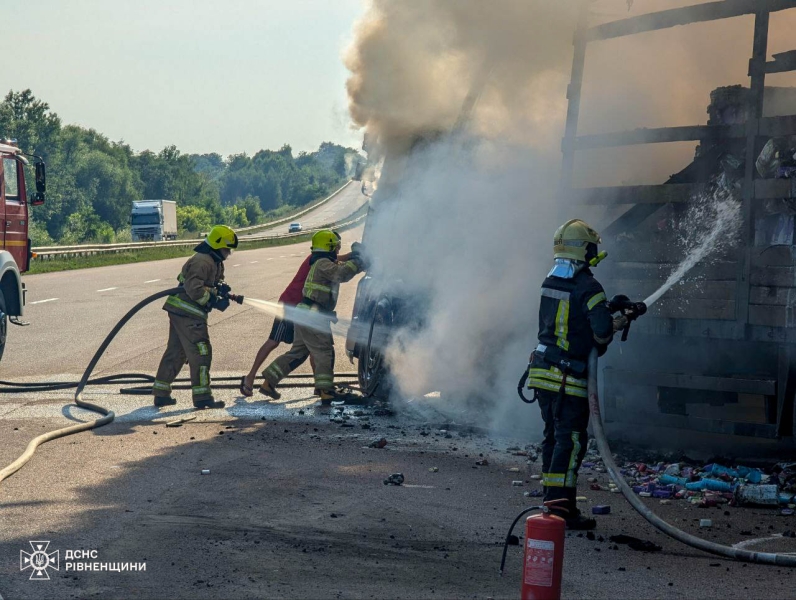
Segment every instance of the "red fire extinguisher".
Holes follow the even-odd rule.
[[[545,506],[544,512],[527,518],[525,528],[523,575],[521,591],[521,600],[559,600],[561,596],[561,583],[564,554],[565,520],[550,513]]]
[[[550,514],[549,505],[566,501],[564,500],[555,500],[536,507],[525,509],[514,521],[506,537],[500,571],[502,576],[508,547],[514,527],[525,514],[532,511],[541,510],[541,514],[536,514],[526,519],[523,561],[523,574],[521,592],[521,600],[559,600],[561,595],[561,583],[564,553],[565,521],[560,517]]]

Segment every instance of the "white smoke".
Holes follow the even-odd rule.
[[[553,164],[531,149],[448,137],[413,153],[391,198],[380,197],[369,219],[367,236],[368,254],[374,257],[373,274],[389,274],[389,279],[380,278],[386,291],[405,297],[429,299],[424,327],[404,330],[387,350],[388,361],[403,395],[420,396],[432,391],[443,391],[442,400],[433,400],[437,408],[449,398],[459,407],[472,399],[493,426],[539,421],[537,411],[528,411],[516,396],[516,383],[527,364],[527,356],[536,343],[539,286],[551,264],[552,233],[556,219],[551,198]]]

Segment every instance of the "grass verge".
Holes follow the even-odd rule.
[[[117,253],[106,253],[89,256],[75,257],[47,260],[34,259],[31,263],[31,267],[27,274],[39,274],[60,271],[81,269],[160,260],[191,256],[193,252],[192,246],[174,247],[154,248],[135,251],[121,251]],[[311,239],[312,233],[288,238],[269,238],[250,242],[242,241],[240,247],[241,251],[268,247],[281,246],[307,242]]]
[[[190,256],[193,252],[193,247],[189,246],[173,247],[154,248],[135,251],[123,251],[116,253],[106,253],[89,256],[47,260],[34,259],[31,263],[28,275],[70,270],[83,269],[106,266],[163,260]],[[310,242],[313,233],[307,233],[288,238],[269,238],[253,241],[240,241],[240,251],[304,243]],[[338,232],[358,227],[359,223],[340,228],[334,227]],[[360,210],[349,218],[359,217],[365,210]]]

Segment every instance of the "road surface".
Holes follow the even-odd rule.
[[[329,201],[304,215],[298,216],[288,222],[280,224],[272,228],[262,229],[252,234],[244,233],[242,235],[253,235],[259,237],[271,237],[287,233],[290,223],[299,222],[305,230],[315,228],[344,220],[357,211],[368,201],[368,197],[361,193],[361,183],[357,181],[352,181],[336,196]]]
[[[232,389],[215,392],[228,403],[225,409],[192,413],[189,391],[177,391],[178,405],[157,412],[148,397],[119,395],[115,387],[92,389],[86,397],[117,411],[117,420],[107,427],[45,444],[25,468],[0,485],[0,596],[9,599],[85,598],[517,598],[520,588],[521,550],[511,547],[505,577],[497,577],[502,542],[508,525],[523,507],[538,501],[522,493],[538,489],[539,464],[506,451],[507,446],[539,441],[489,439],[448,424],[432,398],[394,402],[394,416],[368,407],[321,408],[308,389],[289,389],[280,402],[241,398]],[[606,477],[586,471],[581,478],[586,512],[594,504],[611,504],[611,514],[601,518],[597,539],[571,534],[566,541],[564,598],[792,598],[796,577],[790,570],[732,563],[692,550],[655,532],[617,495],[589,490],[588,476]],[[106,333],[131,306],[155,291],[173,286],[183,259],[29,276],[29,328],[13,328],[0,369],[2,379],[77,378]],[[654,507],[674,524],[722,543],[747,543],[759,550],[796,552],[796,540],[780,535],[796,528],[796,520],[761,509],[697,509],[685,503]],[[70,393],[0,395],[0,466],[11,462],[34,436],[91,415],[70,405]],[[242,374],[271,328],[271,318],[250,308],[233,305],[226,313],[210,315],[215,376]],[[276,299],[309,250],[305,244],[238,252],[228,260],[228,280],[237,292],[264,299]],[[158,302],[131,321],[100,363],[98,373],[154,372],[166,341],[167,319]],[[20,570],[20,552],[32,553],[31,541],[49,541],[48,552],[59,551],[59,563],[47,565],[48,581],[30,581],[31,569]],[[146,571],[78,571],[66,554],[78,550],[88,552],[90,565],[146,564]],[[651,539],[664,549],[647,555],[609,542],[607,537],[621,533]],[[355,282],[342,286],[339,313],[350,316]],[[163,420],[196,414],[198,419],[179,428],[165,428]],[[407,477],[403,487],[383,485],[383,479],[399,471]],[[338,339],[338,371],[350,369]],[[343,233],[345,246],[358,238],[359,230]],[[372,441],[384,437],[388,443],[384,449],[369,448]],[[711,530],[699,530],[698,520],[713,519]]]

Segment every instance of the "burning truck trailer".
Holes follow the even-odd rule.
[[[641,299],[659,289],[694,248],[680,243],[682,232],[712,210],[717,220],[702,224],[701,235],[716,238],[719,249],[694,267],[650,308],[621,352],[609,352],[602,361],[604,414],[610,432],[637,443],[664,439],[670,447],[764,454],[796,449],[796,323],[794,309],[796,302],[796,156],[796,90],[766,87],[766,74],[796,71],[796,49],[767,59],[769,24],[774,12],[796,7],[796,1],[768,0],[727,0],[640,16],[576,31],[565,139],[563,143],[561,197],[570,212],[596,206],[606,211],[630,207],[600,232],[612,259],[600,265],[601,278],[608,293],[620,292]],[[585,61],[588,47],[601,41],[644,32],[745,15],[754,15],[754,40],[749,70],[752,85],[716,89],[711,95],[708,125],[638,130],[587,136],[577,135]],[[682,141],[700,142],[693,162],[662,185],[573,188],[575,157],[579,150]],[[739,227],[716,212],[721,202],[735,209]]]

